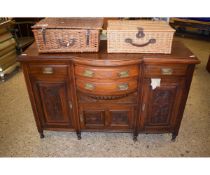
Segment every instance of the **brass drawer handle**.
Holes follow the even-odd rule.
[[[45,67],[44,69],[43,67],[42,73],[45,74],[53,74],[54,71],[52,67]]]
[[[129,86],[128,87],[128,83],[121,83],[123,84],[119,84],[118,87],[119,90],[128,90]]]
[[[88,77],[93,77],[94,76],[94,72],[91,70],[85,70],[83,74],[83,76]]]
[[[127,77],[129,76],[129,71],[122,71],[118,74],[120,78]]]
[[[91,83],[86,83],[84,87],[84,88],[88,90],[92,90],[96,87]]]
[[[173,71],[173,69],[171,68],[161,68],[161,74],[166,75],[172,75]]]

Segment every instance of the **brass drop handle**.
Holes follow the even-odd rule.
[[[120,78],[128,77],[129,75],[129,71],[122,71],[118,74]]]
[[[173,69],[171,68],[161,68],[161,74],[166,75],[172,75],[173,71]]]
[[[91,70],[86,70],[83,72],[83,76],[88,77],[93,77],[94,76],[94,72]]]
[[[84,88],[88,90],[92,90],[96,88],[95,87],[92,83],[86,83],[84,87]]]
[[[53,74],[54,72],[53,68],[51,67],[45,67],[44,69],[43,67],[42,73],[45,74]]]
[[[128,87],[128,83],[123,83],[118,85],[118,89],[123,91],[124,90],[128,90],[129,86]]]

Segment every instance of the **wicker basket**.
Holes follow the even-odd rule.
[[[166,22],[160,21],[152,21],[132,20],[109,20],[108,23],[107,33],[108,53],[162,53],[169,54],[171,53],[171,49],[174,32],[175,30],[170,27]]]
[[[103,25],[103,18],[45,18],[32,27],[36,42],[40,53],[57,52],[98,52],[99,48],[99,35]]]

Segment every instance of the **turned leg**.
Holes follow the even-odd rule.
[[[40,134],[40,137],[41,139],[44,138],[44,134],[43,131],[38,133]]]
[[[79,131],[76,132],[78,140],[81,140],[81,132]]]
[[[177,133],[172,133],[172,137],[171,141],[175,142],[177,135]]]
[[[136,133],[133,133],[133,141],[136,142],[137,141],[138,133],[134,132]]]
[[[133,137],[133,141],[136,142],[137,140],[137,135],[134,135]]]

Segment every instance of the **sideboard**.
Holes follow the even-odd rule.
[[[179,41],[173,41],[172,54],[143,54],[107,53],[106,41],[101,41],[99,53],[71,53],[39,54],[35,43],[30,46],[18,59],[21,63],[32,107],[38,131],[42,139],[44,136],[43,130],[66,131],[72,131],[76,132],[78,139],[81,139],[81,132],[89,131],[93,132],[97,131],[110,132],[129,132],[133,134],[133,139],[136,140],[139,133],[172,133],[172,140],[174,140],[178,134],[186,103],[195,67],[200,61]]]

